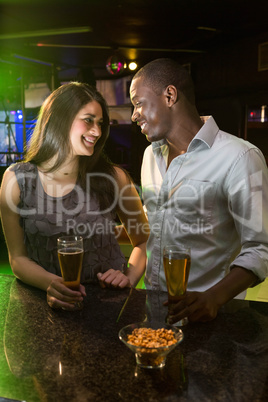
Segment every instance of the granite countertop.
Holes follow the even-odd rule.
[[[86,285],[87,294],[82,311],[72,312],[60,310],[53,310],[47,305],[45,293],[23,284],[12,276],[0,274],[0,397],[16,400],[57,402],[112,401],[204,401],[219,402],[229,401],[256,402],[267,401],[268,389],[267,377],[268,369],[268,303],[233,300],[220,311],[216,319],[208,323],[190,323],[184,329],[184,341],[168,355],[166,366],[162,369],[149,370],[136,367],[135,355],[118,339],[118,332],[122,327],[131,323],[147,320],[165,320],[166,308],[162,304],[166,297],[165,293],[141,290],[124,290],[102,289],[97,285]]]

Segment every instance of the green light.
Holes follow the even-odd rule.
[[[51,36],[56,35],[71,34],[88,32],[92,32],[92,28],[88,26],[84,27],[75,27],[67,28],[55,29],[51,29],[36,31],[28,31],[16,33],[4,34],[0,35],[0,39],[4,39],[25,38],[30,37]]]

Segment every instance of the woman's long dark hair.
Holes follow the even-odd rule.
[[[79,156],[79,164],[78,179],[81,186],[86,190],[86,179],[87,173],[101,173],[99,178],[94,175],[90,180],[90,190],[99,200],[101,209],[106,209],[113,203],[115,194],[113,184],[105,175],[115,177],[116,172],[113,165],[104,154],[103,148],[108,137],[110,128],[109,119],[108,107],[104,98],[95,88],[87,84],[78,82],[71,82],[61,86],[51,93],[41,107],[36,125],[33,132],[25,158],[25,162],[30,162],[39,166],[57,155],[56,163],[46,172],[52,172],[59,168],[69,155],[71,151],[70,139],[69,135],[73,121],[80,109],[90,102],[97,101],[101,106],[103,115],[102,134],[94,148],[94,152],[92,156]]]

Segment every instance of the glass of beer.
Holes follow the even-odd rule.
[[[73,290],[79,290],[80,280],[82,268],[83,254],[84,254],[83,245],[83,238],[80,236],[64,236],[57,239],[58,258],[61,270],[62,277],[66,286]],[[76,302],[75,305],[75,309],[80,309],[84,306],[82,302]]]
[[[181,245],[165,245],[163,252],[163,262],[166,280],[168,295],[169,313],[173,312],[172,311],[172,305],[180,300],[185,296],[188,280],[191,263],[191,251],[189,247]],[[186,317],[179,321],[174,325],[181,326],[188,324],[188,318]]]

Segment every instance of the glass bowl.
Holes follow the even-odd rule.
[[[166,360],[167,355],[183,340],[184,336],[182,330],[178,328],[168,324],[161,322],[141,322],[137,323],[131,324],[122,328],[119,332],[119,339],[131,350],[135,353],[136,362],[140,367],[153,369],[154,368],[160,368],[165,366]],[[150,328],[154,330],[160,329],[171,330],[175,339],[175,343],[170,344],[166,346],[151,346],[147,347],[142,345],[135,345],[128,342],[128,336],[131,335],[134,329],[139,329],[141,328]],[[170,332],[169,335],[173,336]]]

